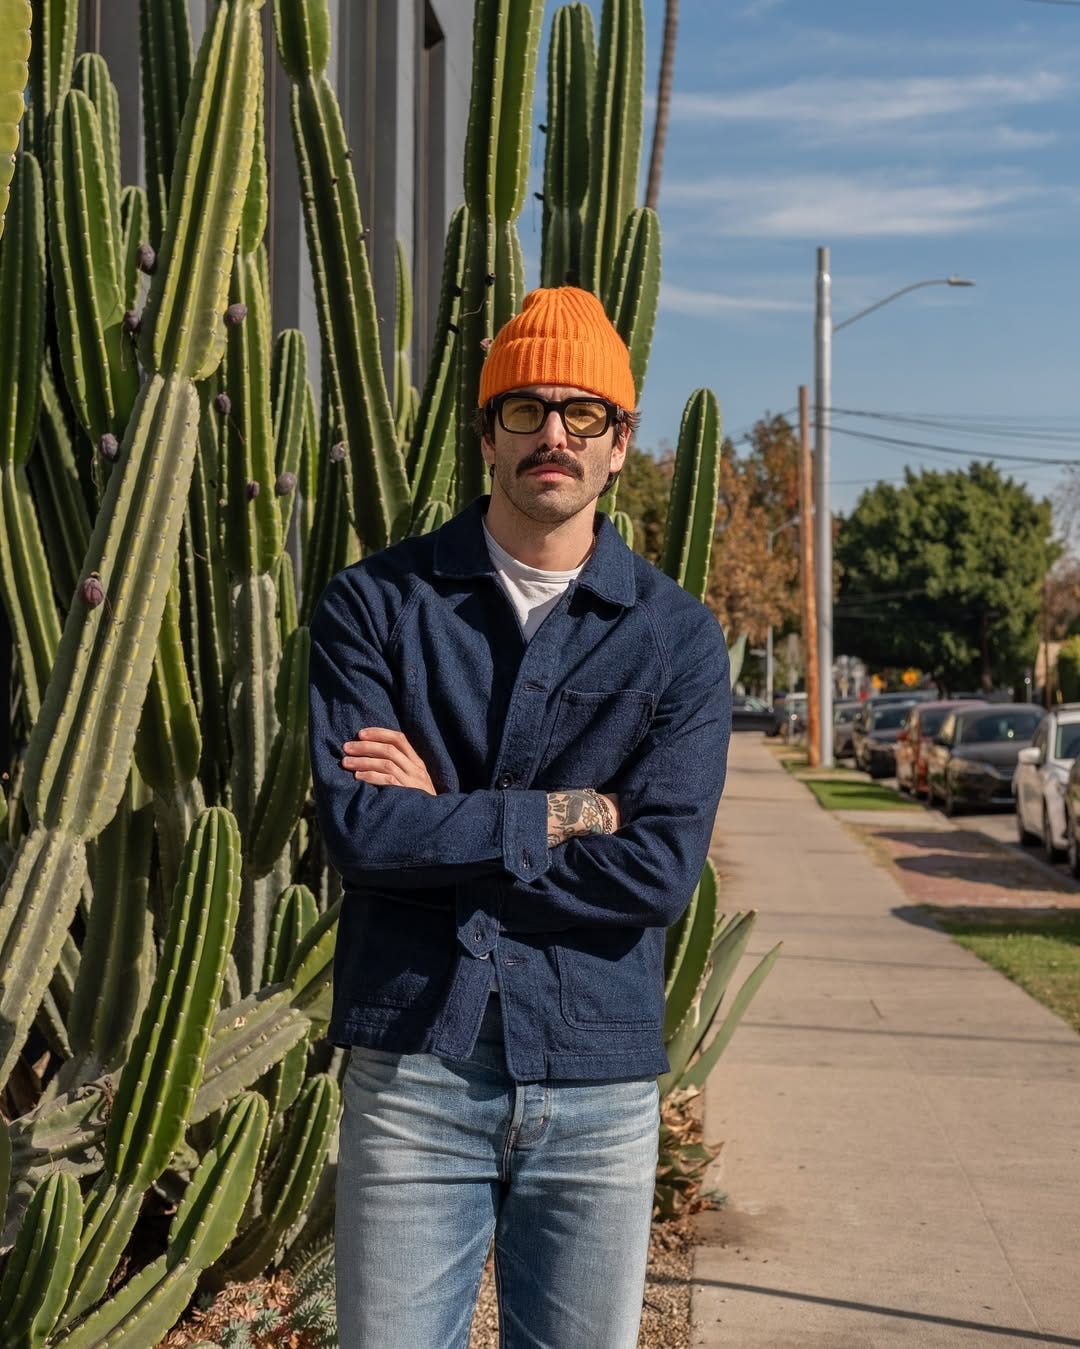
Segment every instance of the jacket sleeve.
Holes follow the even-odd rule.
[[[322,595],[311,623],[311,660],[309,682],[309,731],[316,814],[330,860],[348,885],[408,890],[449,885],[489,875],[533,881],[549,866],[552,854],[547,845],[547,797],[545,791],[491,790],[433,795],[414,788],[372,785],[358,780],[342,766],[343,744],[366,725],[400,729],[392,672],[383,654],[390,634],[381,634],[353,568],[336,575]]]
[[[499,920],[509,933],[533,933],[579,927],[668,926],[680,917],[700,879],[724,782],[731,723],[731,705],[726,644],[718,624],[713,620],[662,695],[645,739],[614,781],[602,787],[619,795],[622,823],[615,834],[574,838],[552,850],[552,864],[539,878],[494,882],[500,893]]]

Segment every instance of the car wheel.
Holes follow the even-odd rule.
[[[1044,853],[1047,861],[1054,863],[1061,859],[1061,851],[1054,842],[1051,824],[1048,809],[1044,802],[1043,813],[1042,844]]]
[[[1023,817],[1018,796],[1016,803],[1017,841],[1022,846],[1033,846],[1039,841],[1037,836],[1030,832],[1024,824]]]

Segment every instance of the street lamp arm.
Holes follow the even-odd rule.
[[[900,297],[922,287],[938,285],[961,286],[974,286],[974,281],[956,276],[929,279],[907,285],[833,326],[831,331],[834,333],[888,304]]]

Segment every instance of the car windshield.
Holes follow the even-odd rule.
[[[834,707],[834,722],[837,724],[849,724],[853,721],[855,716],[859,709],[859,703],[847,706],[838,706]]]
[[[934,737],[940,729],[945,718],[948,714],[948,709],[933,709],[923,713],[920,719],[920,732],[923,736]]]
[[[889,704],[875,709],[873,713],[872,729],[877,730],[887,730],[899,728],[906,719],[910,710],[910,705],[902,704]]]
[[[965,719],[958,726],[957,742],[966,744],[996,742],[1007,742],[1011,740],[1030,740],[1042,717],[1029,711],[989,711],[977,717]]]
[[[1080,756],[1080,722],[1071,722],[1058,725],[1055,743],[1055,758],[1060,759],[1074,759]]]

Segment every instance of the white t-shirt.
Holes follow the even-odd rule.
[[[530,640],[546,616],[555,606],[571,580],[579,575],[586,563],[566,571],[551,571],[534,568],[519,561],[497,543],[485,524],[484,532],[490,556],[496,568],[498,578],[516,613],[526,641]]]

